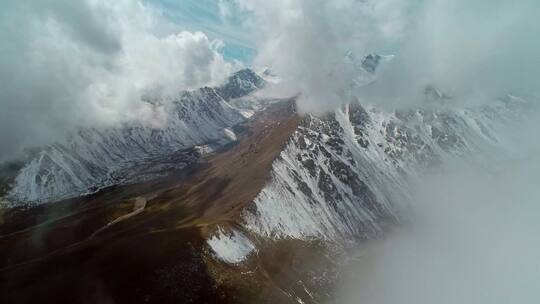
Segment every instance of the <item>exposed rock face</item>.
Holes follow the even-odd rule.
[[[7,197],[11,202],[24,203],[53,201],[96,191],[103,187],[152,179],[189,165],[197,161],[198,153],[193,148],[199,145],[222,146],[234,139],[229,128],[244,120],[239,109],[228,104],[229,99],[245,96],[264,85],[264,81],[250,70],[242,70],[233,75],[226,84],[218,88],[205,88],[195,91],[182,93],[172,101],[172,110],[164,127],[154,128],[137,123],[127,124],[120,127],[109,129],[90,128],[78,130],[63,141],[41,149],[22,169],[16,177],[13,186]]]

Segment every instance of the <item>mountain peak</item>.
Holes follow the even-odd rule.
[[[233,74],[222,86],[216,89],[217,93],[223,98],[227,100],[238,98],[249,94],[265,86],[265,80],[255,73],[253,70],[247,68],[238,71]]]

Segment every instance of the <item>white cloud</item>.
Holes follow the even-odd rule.
[[[418,102],[423,88],[429,84],[434,84],[464,100],[482,97],[492,97],[512,91],[529,92],[539,87],[537,72],[540,65],[537,55],[540,51],[540,44],[536,38],[540,32],[540,24],[535,20],[540,7],[537,1],[525,0],[517,3],[499,0],[494,1],[436,0],[337,0],[333,1],[313,0],[236,0],[242,9],[252,13],[247,22],[260,36],[257,64],[270,67],[285,80],[288,86],[295,86],[303,95],[299,102],[301,108],[307,111],[321,111],[330,110],[350,98],[351,94],[358,96],[367,102],[393,106],[406,106]],[[358,72],[343,60],[349,51],[359,58],[373,52],[396,55],[393,61],[387,64],[375,85],[365,88],[352,85],[352,80]]]
[[[529,141],[525,146],[521,146],[517,155],[499,157],[502,162],[478,166],[468,163],[447,168],[443,173],[428,176],[419,184],[407,224],[397,228],[384,239],[359,246],[357,260],[345,270],[352,277],[344,282],[335,303],[375,303],[386,304],[439,303],[444,304],[467,303],[534,303],[540,298],[540,291],[537,287],[540,271],[537,260],[540,253],[539,224],[538,218],[540,192],[536,182],[539,178],[540,162],[537,143],[532,143],[529,136],[538,132],[538,127],[530,130],[521,130],[516,135]]]
[[[394,0],[370,1],[342,0],[333,1],[313,0],[280,0],[276,1],[250,0],[237,0],[241,8],[250,12],[252,17],[248,22],[260,32],[259,53],[256,64],[269,67],[280,76],[287,85],[294,84],[302,94],[299,102],[302,110],[309,111],[323,111],[332,109],[341,102],[343,92],[348,90],[352,84],[352,80],[358,71],[344,61],[349,52],[357,53],[361,56],[380,49],[388,41],[396,41],[402,36],[407,24],[405,5],[403,1]]]
[[[141,95],[150,92],[162,94],[173,94],[181,90],[220,83],[232,70],[233,65],[225,61],[219,52],[222,43],[209,39],[204,33],[182,31],[174,34],[169,30],[175,27],[165,23],[157,11],[139,1],[121,0],[117,1],[91,0],[78,1],[60,0],[37,1],[23,0],[9,0],[2,4],[0,15],[0,38],[3,42],[0,46],[0,82],[4,87],[0,92],[0,140],[2,144],[0,159],[12,157],[23,148],[47,143],[61,136],[65,131],[81,125],[106,126],[134,119],[142,119],[152,124],[158,124],[163,117],[163,111],[141,101]]]
[[[414,18],[408,31],[395,47],[396,59],[380,76],[378,83],[367,92],[363,92],[367,99],[380,103],[393,105],[408,104],[418,101],[418,95],[422,87],[428,84],[434,84],[464,102],[480,102],[493,99],[511,92],[515,94],[535,94],[540,83],[537,76],[540,65],[538,54],[540,50],[540,44],[536,38],[540,32],[540,25],[536,20],[540,6],[538,2],[528,0],[516,2],[500,1],[430,0],[416,6]]]

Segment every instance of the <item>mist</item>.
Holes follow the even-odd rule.
[[[300,109],[305,112],[321,112],[330,111],[358,96],[363,103],[392,108],[418,106],[424,99],[422,95],[426,85],[432,85],[453,97],[456,104],[484,103],[509,93],[536,94],[539,83],[537,75],[540,65],[540,43],[537,39],[540,29],[537,17],[540,7],[537,1],[526,0],[515,2],[502,1],[428,0],[423,1],[397,0],[347,0],[327,1],[299,0],[291,1],[235,0],[239,7],[249,12],[245,27],[254,28],[259,33],[258,48],[259,52],[254,64],[268,67],[281,77],[285,88],[294,87],[301,95],[299,102]],[[376,81],[362,81],[362,72],[357,62],[370,53],[394,56],[378,68]]]
[[[32,1],[26,0],[5,0],[0,3],[0,81],[2,87],[0,94],[0,161],[18,156],[24,149],[47,144],[62,138],[68,132],[80,127],[110,127],[126,122],[135,121],[155,127],[163,125],[167,119],[165,105],[159,107],[141,100],[141,96],[150,93],[158,97],[174,95],[181,91],[220,83],[234,70],[236,63],[226,62],[220,52],[222,44],[219,40],[212,40],[201,32],[189,32],[167,21],[158,9],[145,2],[124,0],[116,1],[88,0],[77,1],[61,0]]]
[[[457,303],[495,304],[500,303],[532,303],[540,299],[540,291],[537,286],[540,279],[540,265],[537,260],[540,255],[540,189],[537,184],[540,179],[540,141],[536,138],[540,128],[538,124],[538,113],[531,113],[532,118],[518,128],[509,129],[506,138],[498,150],[489,151],[485,158],[455,160],[436,171],[421,175],[413,188],[414,195],[409,207],[401,216],[404,221],[381,239],[367,242],[359,245],[350,263],[344,267],[346,274],[334,303],[376,303],[380,304]]]
[[[459,106],[486,103],[510,93],[520,95],[537,95],[540,82],[538,77],[540,42],[536,38],[540,32],[540,24],[536,19],[540,6],[536,1],[521,1],[517,2],[499,1],[455,1],[433,0],[423,2],[412,10],[406,33],[395,46],[391,46],[395,51],[388,50],[396,55],[395,60],[383,67],[377,82],[370,86],[358,90],[365,100],[374,103],[396,107],[421,105],[423,89],[428,85],[433,85],[453,98],[453,103]]]

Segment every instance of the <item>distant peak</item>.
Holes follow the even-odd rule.
[[[266,83],[264,79],[262,78],[252,70],[248,68],[237,71],[221,86],[215,90],[220,96],[226,100],[234,99],[245,96],[263,87]]]

